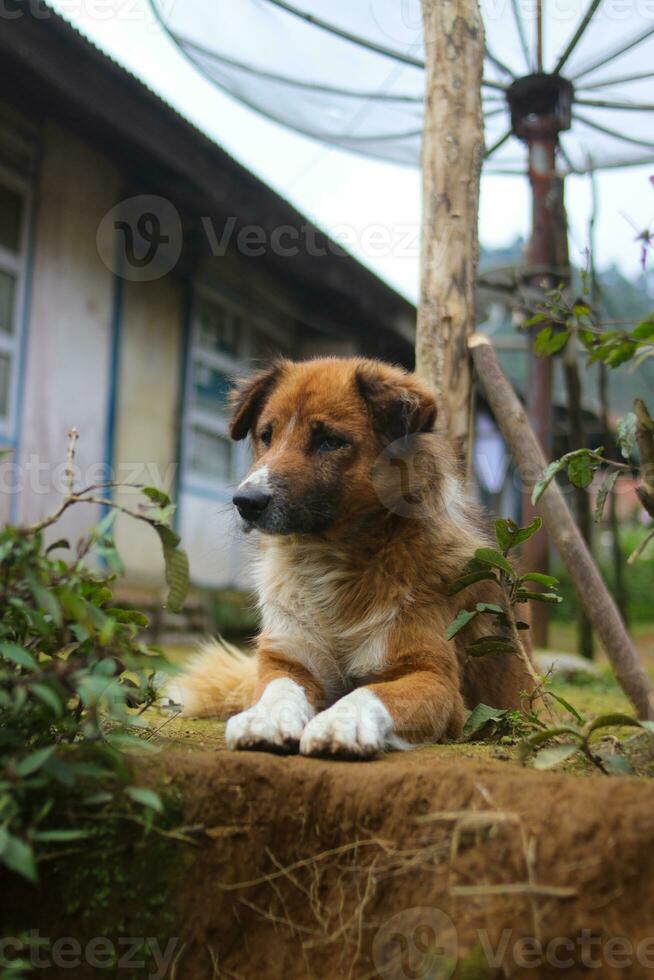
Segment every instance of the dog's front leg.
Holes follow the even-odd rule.
[[[300,752],[307,755],[334,756],[349,758],[370,758],[387,749],[407,748],[410,742],[435,741],[445,738],[456,738],[461,734],[464,712],[459,686],[457,665],[449,649],[444,649],[440,655],[433,652],[405,657],[392,669],[381,675],[378,682],[358,688],[312,719],[305,728],[300,743]]]
[[[264,649],[259,649],[258,682],[253,706],[229,719],[225,731],[226,744],[229,749],[243,749],[290,753],[297,751],[302,733],[323,699],[323,692],[319,683],[308,670],[278,654]]]

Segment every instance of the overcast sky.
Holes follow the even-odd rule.
[[[216,89],[189,64],[155,22],[146,0],[50,0],[51,5],[111,56],[128,68],[214,140],[327,231],[336,232],[356,256],[413,301],[417,295],[419,262],[420,176],[417,170],[366,159],[322,146],[273,124]],[[641,228],[654,223],[654,190],[648,180],[652,167],[602,173],[598,178],[601,206],[597,229],[597,258],[600,266],[615,262],[630,276],[639,272],[639,252],[632,223]],[[499,246],[528,233],[530,208],[527,178],[490,176],[481,178],[480,239],[485,246]],[[571,231],[571,260],[583,262],[591,194],[587,178],[568,178],[566,194]]]

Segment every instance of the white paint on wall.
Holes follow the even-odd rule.
[[[183,283],[170,274],[164,278],[150,282],[126,282],[124,286],[118,367],[117,412],[114,445],[114,463],[117,477],[126,482],[157,486],[173,496],[177,474],[177,452],[183,325]],[[116,543],[131,580],[153,583],[164,583],[164,569],[160,543],[155,533],[144,524],[120,515],[116,523]],[[122,490],[116,493],[117,502],[136,508],[144,497],[137,491]]]
[[[31,304],[25,376],[24,411],[20,450],[23,484],[19,505],[19,521],[33,521],[55,508],[63,485],[68,431],[73,426],[80,430],[77,457],[81,483],[102,479],[105,448],[110,357],[111,317],[115,278],[98,257],[95,234],[102,216],[120,198],[120,175],[107,159],[62,128],[48,123],[44,131],[44,153],[35,198],[37,202]],[[82,506],[71,509],[57,529],[57,535],[76,537],[98,518],[98,508]]]

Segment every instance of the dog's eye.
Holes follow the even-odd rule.
[[[272,430],[270,426],[266,426],[259,434],[259,438],[263,445],[268,446],[270,445],[272,437]]]
[[[335,451],[342,448],[347,445],[346,441],[334,435],[321,435],[317,442],[317,451],[322,453]]]

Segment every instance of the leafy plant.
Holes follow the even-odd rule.
[[[587,489],[593,481],[596,470],[601,466],[606,466],[606,470],[603,481],[598,490],[595,511],[595,520],[600,522],[609,495],[614,489],[619,476],[625,474],[632,475],[634,467],[602,456],[603,446],[594,450],[583,448],[568,453],[550,463],[534,486],[532,493],[532,502],[536,504],[556,476],[566,470],[568,478],[575,487]],[[640,485],[635,490],[645,510],[654,518],[654,423],[642,399],[635,399],[635,412],[627,414],[617,425],[617,440],[624,458],[629,460],[637,447],[640,455]],[[628,558],[628,562],[633,563],[639,557],[654,538],[654,527],[649,534],[641,541]]]
[[[535,339],[535,353],[541,357],[555,355],[573,339],[588,353],[588,365],[598,362],[612,369],[633,361],[635,367],[654,356],[654,311],[630,330],[604,330],[586,299],[569,300],[563,284],[546,292],[534,315],[525,322],[526,329],[543,324]],[[606,458],[601,447],[597,449],[577,448],[549,464],[534,488],[532,498],[536,503],[555,477],[565,470],[571,483],[578,488],[585,489],[592,483],[596,470],[601,466],[608,467],[597,497],[595,521],[601,520],[607,499],[614,489],[619,475],[634,473],[631,465]],[[654,519],[654,424],[642,399],[635,399],[634,412],[627,414],[617,425],[617,442],[625,460],[630,461],[637,448],[640,456],[641,486],[636,490],[646,511]],[[654,537],[654,528],[641,546],[630,555],[629,562],[635,561]],[[592,291],[587,273],[583,276],[584,292],[588,296]]]
[[[529,736],[520,745],[520,756],[525,760],[532,756],[534,767],[538,769],[549,769],[577,755],[583,756],[604,774],[624,775],[633,775],[633,770],[627,759],[620,753],[601,756],[596,752],[591,741],[592,737],[603,729],[619,727],[635,727],[654,732],[654,723],[637,719],[621,713],[606,714],[588,722],[577,714],[578,723],[545,728]],[[565,741],[559,741],[560,737],[565,737]]]
[[[606,330],[596,323],[592,308],[584,298],[569,299],[564,285],[560,284],[555,288],[545,292],[541,303],[537,305],[536,311],[524,324],[525,329],[543,325],[535,337],[534,352],[540,357],[551,356],[562,351],[574,336],[588,354],[588,364],[600,362],[611,368],[616,368],[634,359],[637,365],[654,355],[654,312],[630,330]],[[586,283],[584,292],[590,292]]]
[[[120,566],[111,533],[118,510],[150,525],[162,541],[169,587],[168,605],[176,610],[183,604],[188,584],[188,562],[170,525],[174,507],[166,494],[155,488],[143,487],[144,506],[136,511],[118,505],[102,494],[108,485],[97,485],[78,491],[72,486],[76,431],[70,435],[67,470],[67,492],[53,515],[29,527],[5,527],[0,533],[0,835],[0,864],[33,882],[37,879],[37,863],[55,857],[62,848],[81,846],[98,835],[108,819],[122,817],[149,825],[162,806],[156,792],[134,784],[125,753],[148,751],[149,743],[138,735],[142,712],[156,700],[155,673],[168,667],[160,652],[139,640],[139,631],[148,621],[140,612],[113,606],[111,585]],[[66,539],[47,544],[44,534],[70,507],[87,502],[109,507],[107,515],[73,549]]]
[[[477,617],[490,617],[497,632],[476,639],[466,649],[467,654],[474,657],[500,652],[514,653],[522,659],[529,673],[536,683],[540,683],[520,636],[521,631],[529,629],[529,624],[517,618],[516,607],[529,601],[559,603],[561,599],[556,590],[558,582],[554,577],[535,572],[520,573],[509,558],[510,553],[540,530],[543,521],[537,517],[529,526],[521,528],[510,519],[499,518],[495,524],[497,549],[486,547],[477,550],[459,578],[450,584],[449,594],[454,594],[482,580],[493,580],[497,585],[503,598],[500,603],[481,602],[468,609],[462,609],[448,628],[447,636],[450,640]],[[531,583],[542,586],[547,591],[536,591],[528,587]]]
[[[515,742],[533,728],[528,718],[519,711],[512,709],[500,709],[481,703],[473,709],[466,721],[462,734],[463,741],[477,739],[489,733],[495,738],[501,737],[502,741]]]

